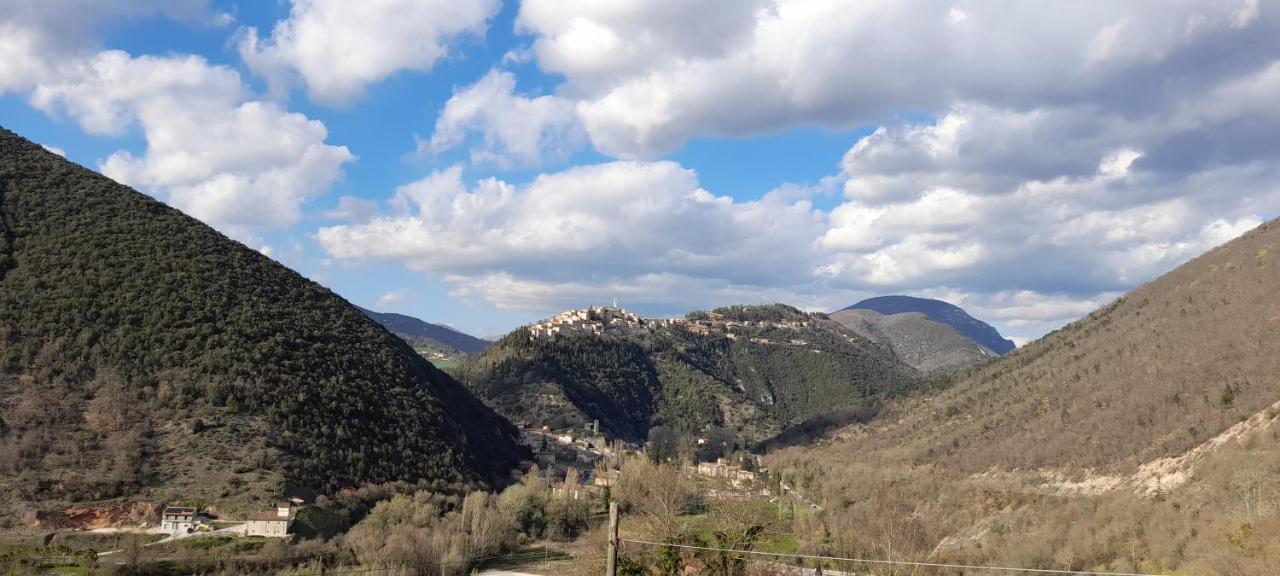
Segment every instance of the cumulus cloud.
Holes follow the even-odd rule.
[[[1233,153],[1233,127],[1246,121],[1274,134],[1280,127],[1274,116],[1251,112],[1266,90],[1214,90],[1181,102],[1179,115],[1163,123],[1085,112],[1076,107],[1046,107],[1020,112],[975,105],[958,105],[933,124],[889,124],[855,143],[842,162],[846,202],[833,209],[820,243],[836,260],[822,269],[833,285],[942,296],[1018,334],[1038,336],[1280,213],[1280,186],[1275,185],[1280,138],[1256,141],[1248,154]],[[1194,138],[1205,161],[1190,166],[1159,159],[1168,143],[1191,134],[1219,136]],[[1230,85],[1266,86],[1271,80],[1272,66]],[[1271,161],[1259,161],[1258,151],[1265,150]]]
[[[90,133],[116,135],[138,125],[146,138],[147,148],[141,157],[124,150],[112,154],[100,163],[100,169],[109,177],[160,196],[176,207],[240,239],[252,241],[254,228],[288,226],[300,220],[302,202],[325,192],[339,176],[343,164],[355,158],[345,147],[325,144],[327,132],[322,123],[285,110],[275,103],[252,100],[234,69],[211,65],[198,56],[133,57],[121,51],[106,51],[63,67],[57,77],[44,80],[32,91],[31,104],[51,114],[63,111]]]
[[[57,1],[37,3],[0,0],[0,91],[10,89],[28,93],[32,105],[50,114],[65,114],[91,135],[124,136],[140,128],[147,145],[141,156],[122,149],[99,162],[99,169],[112,178],[146,191],[244,241],[260,245],[254,231],[260,227],[288,226],[299,220],[302,202],[325,192],[340,175],[341,166],[354,158],[345,147],[328,145],[323,124],[254,97],[235,70],[192,55],[134,56],[118,50],[99,51],[96,44],[100,32],[130,19],[169,18],[199,25],[226,25],[229,17],[210,11],[206,0],[69,2]]]
[[[1184,93],[1215,85],[1249,67],[1275,59],[1280,47],[1268,40],[1280,33],[1274,9],[1252,0],[1105,3],[1079,7],[1067,14],[1046,2],[989,3],[912,0],[891,3],[813,2],[802,0],[697,3],[624,1],[607,3],[528,0],[522,3],[517,22],[519,29],[534,36],[533,50],[540,68],[566,77],[563,92],[580,100],[579,111],[596,149],[623,158],[656,156],[671,150],[691,136],[708,134],[738,136],[808,124],[843,126],[882,121],[898,111],[936,111],[959,101],[976,101],[1013,109],[1059,104],[1098,104],[1136,116],[1166,108]],[[1204,56],[1215,53],[1232,61],[1228,66],[1207,65]]]
[[[479,133],[483,141],[471,149],[472,163],[494,163],[501,166],[536,165],[546,161],[564,160],[587,141],[574,113],[574,102],[550,95],[528,97],[515,94],[515,76],[507,71],[493,70],[476,83],[455,92],[442,109],[430,139],[419,144],[419,153],[438,153],[463,145],[469,133]]]
[[[491,178],[466,187],[459,166],[440,171],[397,189],[391,203],[404,211],[398,215],[377,218],[363,225],[344,225],[322,228],[316,237],[331,257],[347,260],[378,259],[401,262],[413,269],[436,272],[468,294],[478,294],[500,306],[545,308],[551,295],[560,303],[567,294],[555,286],[593,286],[597,296],[658,279],[673,287],[683,282],[710,284],[723,289],[758,293],[812,277],[813,246],[823,218],[806,200],[792,201],[772,196],[748,203],[714,195],[700,186],[696,173],[673,162],[614,162],[543,174],[522,187]]]
[[[293,0],[289,17],[277,24],[268,38],[260,38],[255,28],[246,29],[238,47],[242,58],[252,71],[266,78],[275,93],[283,93],[298,80],[304,83],[312,100],[328,104],[347,103],[360,95],[368,85],[382,80],[400,71],[428,71],[441,59],[449,55],[449,45],[461,36],[482,36],[488,21],[501,7],[499,0],[472,0],[460,2],[447,0],[397,0],[375,3],[340,0]]]
[[[1039,336],[1280,212],[1276,164],[1224,153],[1195,171],[1170,171],[1148,158],[1165,142],[1187,132],[1218,134],[1247,114],[1252,122],[1279,128],[1251,110],[1267,90],[1228,90],[1234,96],[1205,95],[1219,102],[1188,102],[1182,120],[1165,123],[1133,121],[1068,106],[1019,111],[960,103],[933,123],[889,123],[853,144],[835,174],[813,187],[785,185],[755,202],[743,202],[703,188],[692,170],[671,162],[614,162],[545,174],[525,186],[489,179],[467,186],[460,166],[442,170],[399,188],[389,202],[401,212],[360,225],[323,228],[319,240],[331,256],[345,260],[386,259],[435,273],[453,285],[455,297],[480,299],[503,308],[544,312],[617,296],[651,310],[677,312],[694,306],[781,300],[813,309],[836,309],[870,294],[907,293],[940,298],[959,304],[1017,336]],[[831,189],[843,190],[845,200],[826,212],[814,209],[807,198]],[[1266,87],[1272,73],[1269,68],[1244,84]],[[1237,112],[1221,113],[1227,101]]]
[[[10,90],[25,91],[56,71],[62,59],[79,56],[95,48],[97,34],[104,26],[142,18],[162,18],[217,25],[225,15],[215,13],[208,8],[208,0],[98,0],[90,2],[59,0],[36,2],[25,0],[0,0],[0,94]]]

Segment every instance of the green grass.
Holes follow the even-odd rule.
[[[457,359],[429,359],[434,366],[442,370],[449,370],[459,365],[460,361]]]
[[[260,536],[239,537],[233,536],[199,536],[178,540],[175,544],[183,548],[197,550],[216,550],[234,553],[250,553],[259,551],[268,539]]]
[[[754,549],[759,551],[766,552],[792,554],[797,553],[800,547],[800,541],[795,535],[788,533],[773,533],[764,535],[755,544]]]

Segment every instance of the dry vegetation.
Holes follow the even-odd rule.
[[[1280,394],[1280,222],[1271,222],[1197,259],[1100,310],[996,362],[978,367],[897,405],[873,422],[846,429],[824,447],[782,450],[770,458],[803,491],[823,503],[824,538],[809,540],[811,550],[853,555],[1016,564],[1024,567],[1166,571],[1190,574],[1277,574],[1280,546],[1280,429],[1273,406]]]

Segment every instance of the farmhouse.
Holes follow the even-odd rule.
[[[285,537],[293,517],[291,503],[282,503],[277,506],[276,510],[260,512],[250,515],[244,526],[244,534],[250,536]]]
[[[193,507],[166,507],[162,513],[162,519],[161,528],[167,532],[174,534],[182,534],[193,530],[196,525],[196,521],[197,509]]]

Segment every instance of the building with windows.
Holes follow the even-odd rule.
[[[197,509],[193,507],[166,507],[162,512],[162,517],[161,528],[167,532],[174,535],[187,533],[194,531],[197,524]]]

